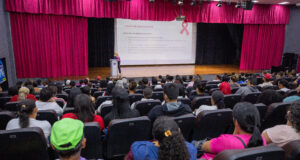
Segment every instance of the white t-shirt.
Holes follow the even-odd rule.
[[[206,105],[202,105],[197,109],[196,114],[196,116],[199,115],[202,111],[207,110],[217,110],[218,109],[217,106],[210,106]]]
[[[297,133],[296,129],[291,126],[285,125],[278,125],[271,128],[266,129],[264,132],[266,132],[268,136],[271,140],[274,143],[278,146],[281,147],[288,143],[292,141],[299,140],[300,140],[300,133]]]
[[[50,135],[51,131],[51,125],[48,121],[44,121],[38,120],[31,118],[29,118],[29,126],[27,127],[38,127],[42,129],[44,133],[46,139],[48,139]],[[6,130],[19,129],[22,127],[19,124],[19,118],[15,118],[15,119],[10,120],[7,125],[6,128]]]
[[[36,101],[36,106],[38,110],[55,110],[55,111],[58,115],[62,115],[63,113],[63,109],[55,102],[46,102]]]
[[[291,89],[285,88],[283,88],[279,90],[286,92],[290,90]]]

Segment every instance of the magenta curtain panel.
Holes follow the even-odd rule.
[[[245,70],[256,70],[269,69],[273,66],[280,66],[283,51],[285,34],[285,25],[244,25],[244,29],[243,42],[241,56],[240,69]]]
[[[87,19],[78,17],[68,16],[42,15],[21,14],[15,13],[10,13],[11,23],[11,27],[15,58],[16,68],[18,78],[39,77],[75,76],[88,75],[88,28]]]
[[[134,0],[128,1],[108,2],[105,0],[6,0],[6,10],[12,12],[39,14],[44,14],[67,15],[86,17],[105,18],[121,18],[139,20],[173,21],[180,13],[180,9],[178,5],[173,6],[172,1],[165,2],[164,0],[157,0],[153,3],[150,3],[149,0]],[[261,5],[255,4],[252,11],[245,11],[242,9],[236,9],[233,4],[229,5],[224,4],[222,7],[216,7],[216,2],[207,3],[205,2],[199,7],[198,5],[194,6],[190,6],[187,0],[183,6],[182,12],[186,17],[186,22],[207,23],[224,23],[247,24],[288,24],[289,20],[290,9],[288,6],[276,5]]]

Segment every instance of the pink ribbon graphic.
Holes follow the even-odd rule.
[[[180,33],[180,34],[184,34],[182,33],[186,32],[186,35],[189,35],[189,31],[187,30],[188,24],[189,23],[183,22],[182,21],[182,26],[183,28]]]

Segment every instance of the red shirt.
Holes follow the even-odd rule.
[[[26,99],[31,99],[35,101],[37,100],[35,96],[31,94],[27,94]],[[14,102],[18,101],[18,95],[13,96],[10,100],[10,102]]]
[[[225,95],[227,95],[232,94],[230,86],[231,85],[227,82],[222,82],[219,87],[220,91]]]
[[[94,117],[93,122],[97,122],[100,126],[102,132],[104,129],[104,122],[101,116],[94,114]],[[77,115],[73,113],[66,113],[68,114],[64,114],[61,119],[66,118],[78,119]]]

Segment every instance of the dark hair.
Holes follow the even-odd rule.
[[[188,81],[187,80],[187,77],[186,76],[182,76],[183,83],[184,82]]]
[[[217,106],[218,109],[222,109],[225,108],[224,99],[224,94],[220,91],[215,91],[211,94],[213,95],[211,96],[214,102]]]
[[[27,79],[25,83],[24,82],[24,86],[33,85],[33,81],[31,79]]]
[[[174,77],[169,75],[165,78],[169,81],[173,81]]]
[[[25,128],[28,127],[30,122],[29,121],[29,116],[33,113],[34,109],[36,106],[34,101],[30,99],[25,99],[27,100],[22,100],[18,105],[19,110],[18,115],[19,113],[19,124],[21,128]]]
[[[52,98],[53,94],[51,89],[47,87],[45,88],[43,88],[40,92],[40,100],[44,102],[46,102],[50,100]]]
[[[152,96],[152,88],[148,87],[147,86],[144,90],[143,88],[143,95],[146,99],[150,99]]]
[[[156,78],[154,77],[152,77],[152,85],[157,85],[158,82]]]
[[[251,83],[249,84],[256,85],[257,83],[257,78],[255,76],[251,76],[253,77],[248,78],[248,81]]]
[[[182,96],[184,99],[185,95],[185,89],[183,85],[182,84],[178,84],[179,90],[179,96]]]
[[[129,84],[129,85],[128,89],[132,91],[135,91],[136,87],[137,87],[137,83],[135,81],[131,81]]]
[[[47,87],[52,91],[52,95],[55,96],[57,94],[57,90],[58,90],[56,86],[52,85]]]
[[[253,135],[252,136],[247,146],[248,148],[253,147],[255,147],[263,145],[263,142],[260,131],[259,132],[260,122],[260,116],[259,112],[256,107],[252,104],[248,102],[240,102],[236,104],[233,109],[233,117],[238,123],[242,130],[243,130],[248,133],[250,133]]]
[[[152,132],[153,136],[159,143],[158,156],[158,160],[188,160],[190,159],[190,155],[186,146],[185,141],[176,122],[172,119],[170,117],[162,116],[156,119],[153,125],[153,129]],[[169,133],[167,137],[165,133]]]
[[[113,106],[111,113],[112,113],[112,119],[117,119],[121,118],[129,112],[131,111],[130,109],[129,96],[127,91],[126,90],[126,89],[118,87],[115,87],[112,92],[112,96]]]
[[[258,103],[262,103],[266,105],[267,106],[268,106],[273,103],[282,102],[283,98],[281,94],[272,89],[267,89],[263,91],[261,95],[260,95],[258,99]]]
[[[106,88],[107,86],[107,81],[105,80],[101,80],[100,83],[100,88]]]
[[[229,77],[226,75],[225,74],[222,78],[222,82],[228,82],[229,81]]]
[[[217,77],[220,81],[222,79],[221,75],[216,75],[216,79]]]
[[[162,79],[162,75],[159,75],[158,78],[161,79]]]
[[[41,85],[42,82],[41,79],[37,79],[39,80],[36,80],[37,85]]]
[[[90,88],[89,86],[85,86],[81,88],[81,92],[84,94],[89,95],[91,95]]]
[[[55,149],[55,151],[58,155],[59,157],[68,158],[72,156],[73,155],[74,155],[80,151],[82,146],[82,138],[75,147],[74,149],[64,150],[59,150]]]
[[[73,87],[77,84],[76,83],[75,81],[71,81],[70,84],[71,87]]]
[[[162,78],[161,81],[161,83],[166,83],[166,79],[164,78]]]
[[[287,116],[288,121],[290,121],[293,127],[294,128],[295,128],[297,132],[300,132],[300,100],[296,100],[298,101],[293,102],[290,107],[288,111],[289,111],[289,115],[288,113]]]
[[[177,98],[179,94],[179,88],[176,84],[172,83],[167,83],[166,85],[165,83],[164,90],[164,94],[166,94],[168,98],[168,99],[173,100],[177,99]]]
[[[112,94],[112,91],[115,85],[113,83],[109,83],[107,86],[106,94],[104,95],[109,96]]]
[[[238,82],[239,78],[237,75],[233,75],[229,78],[234,82]]]
[[[199,92],[204,93],[206,89],[206,83],[199,81],[201,82],[197,84],[196,87],[197,88]]]
[[[78,115],[78,119],[82,121],[83,123],[88,122],[89,122],[93,121],[94,117],[94,107],[91,99],[88,95],[84,94],[80,94],[76,96],[74,105],[75,107],[75,111]]]
[[[284,86],[284,87],[289,88],[289,84],[287,80],[283,79],[279,79],[278,82],[279,83]]]
[[[38,87],[38,84],[35,82],[33,82],[33,87]]]
[[[18,87],[16,86],[12,86],[14,87],[10,87],[8,90],[8,95],[13,96],[18,94]]]
[[[29,89],[29,94],[34,94],[34,89],[33,85],[29,85],[25,86]]]
[[[145,77],[143,77],[142,80],[142,84],[144,85],[148,85],[148,79]]]

